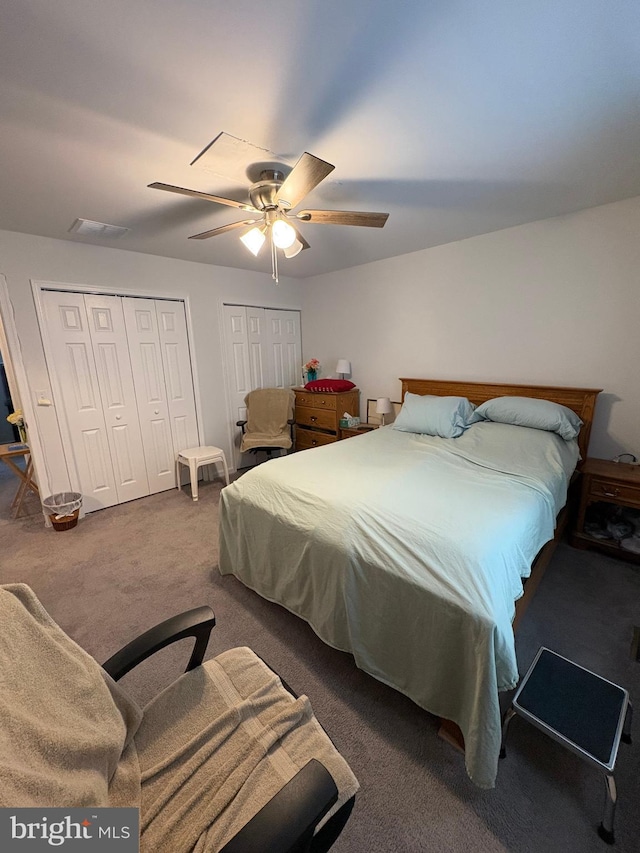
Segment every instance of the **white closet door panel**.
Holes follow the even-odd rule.
[[[64,411],[64,416],[71,444],[65,451],[73,455],[79,478],[78,486],[83,496],[83,508],[88,512],[115,505],[119,502],[102,404],[96,367],[83,294],[49,291],[42,291],[42,301],[47,332],[46,355],[49,370],[61,395],[60,404]]]
[[[273,385],[280,388],[291,387],[300,383],[301,373],[301,330],[300,311],[265,309],[266,318],[267,340],[269,351],[269,357],[272,367]]]
[[[132,500],[149,494],[149,488],[128,344],[125,327],[122,301],[119,297],[85,294],[85,301],[98,378],[119,502]]]
[[[283,355],[282,345],[278,344],[274,344],[272,350],[274,370],[274,386],[278,388],[285,388],[285,363]]]
[[[89,480],[93,485],[94,492],[101,492],[111,488],[112,474],[111,457],[104,454],[104,436],[99,429],[85,429],[80,433],[89,471]],[[85,506],[85,511],[89,508]]]
[[[273,369],[268,357],[267,347],[268,337],[268,331],[266,327],[265,308],[246,307],[247,334],[251,381],[251,390],[259,388],[273,387]]]
[[[150,494],[176,487],[173,444],[169,419],[169,414],[155,304],[153,300],[126,296],[122,301],[131,360]]]
[[[248,309],[244,306],[223,305],[223,316],[226,363],[228,367],[227,380],[235,467],[239,469],[255,463],[255,455],[240,452],[239,448],[243,431],[235,424],[241,420],[246,420],[247,412],[245,404],[245,397],[253,389],[247,314]],[[254,319],[253,327],[254,335],[259,328]]]
[[[179,416],[174,417],[172,422],[175,433],[175,439],[178,447],[186,448],[197,446],[197,442],[190,441],[190,428],[188,416],[177,415]]]
[[[195,401],[184,302],[156,300],[155,304],[164,371],[169,415],[174,448],[175,452],[199,445],[199,441],[195,408]]]

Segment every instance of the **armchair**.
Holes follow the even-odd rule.
[[[2,653],[2,672],[10,671],[0,699],[0,806],[138,805],[140,809],[141,851],[185,853],[195,847],[207,853],[325,853],[341,833],[353,806],[357,781],[311,712],[306,697],[298,697],[248,648],[233,649],[203,663],[215,617],[210,607],[199,607],[171,618],[142,634],[99,666],[52,621],[31,590],[22,583],[0,587],[0,618],[11,626]],[[189,636],[196,640],[184,674],[140,711],[115,682],[163,647]],[[56,733],[56,751],[64,756],[64,766],[50,767],[51,749],[41,745],[44,717],[53,700],[52,723]],[[74,751],[98,725],[102,731],[90,750],[99,769],[88,767],[86,748],[74,767]],[[132,801],[132,765],[124,759],[133,743],[139,763],[138,802]],[[56,697],[34,699],[39,689],[32,679],[40,669],[43,685],[64,684]],[[7,715],[10,705],[27,730],[18,740]],[[20,712],[21,701],[38,708],[33,731],[28,731],[32,711]],[[21,769],[26,762],[33,770],[26,783]],[[234,738],[240,740],[238,758],[229,747]],[[88,676],[94,682],[90,701],[86,700]],[[29,677],[29,689],[11,692]],[[122,760],[113,771],[113,756],[120,751]],[[116,742],[125,723],[128,730],[123,742]],[[215,739],[219,729],[224,730],[219,748]],[[112,770],[110,778],[102,778],[105,765]],[[39,771],[44,782],[32,788]],[[81,717],[74,711],[81,695]],[[68,719],[69,731],[63,732],[61,722]],[[49,773],[56,784],[47,785]],[[80,786],[75,777],[84,774]]]

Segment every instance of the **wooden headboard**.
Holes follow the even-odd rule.
[[[407,392],[420,395],[449,396],[464,396],[476,405],[496,397],[505,396],[522,396],[550,400],[573,410],[584,422],[578,438],[578,443],[582,459],[586,459],[593,417],[597,396],[603,389],[592,389],[568,387],[485,383],[422,379],[402,378],[402,400]]]

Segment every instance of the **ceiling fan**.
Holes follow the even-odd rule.
[[[192,236],[188,239],[206,239],[237,229],[249,229],[239,238],[256,257],[267,241],[271,249],[272,277],[278,282],[278,249],[282,250],[286,258],[292,258],[310,246],[293,222],[374,227],[381,228],[386,223],[389,213],[306,209],[294,212],[294,208],[323,180],[334,170],[333,165],[305,151],[286,175],[285,171],[288,167],[278,163],[269,163],[267,168],[260,168],[257,180],[248,187],[248,202],[240,201],[159,182],[150,183],[149,187],[192,197],[236,208],[257,217],[233,222]],[[190,165],[206,156],[211,163],[216,142],[220,152],[238,158],[245,155],[249,148],[252,152],[271,153],[222,132]],[[254,164],[250,164],[244,173],[250,173]]]

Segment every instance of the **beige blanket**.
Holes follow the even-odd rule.
[[[144,850],[216,852],[314,756],[329,770],[339,790],[339,800],[325,820],[358,790],[358,782],[315,718],[306,695],[295,700],[269,668],[248,648],[237,648],[224,653],[177,680],[146,707],[144,718],[136,738],[142,774],[141,830]],[[218,815],[212,824],[211,813]]]
[[[287,419],[292,419],[295,400],[294,392],[289,389],[257,389],[249,393],[245,399],[248,419],[246,429],[243,434],[240,449],[243,452],[259,447],[276,447],[287,449],[292,446],[291,434]]]
[[[142,718],[142,712],[92,658],[67,636],[49,616],[29,587],[23,584],[0,586],[0,807],[138,806],[140,801],[140,775],[133,737]]]
[[[356,779],[314,717],[306,696],[294,699],[268,667],[247,648],[229,650],[177,680],[141,711],[97,664],[53,622],[28,586],[19,584],[0,587],[0,806],[140,806],[141,850],[157,853],[216,853],[311,757],[319,759],[332,775],[339,789],[339,800],[330,815],[359,788]]]

